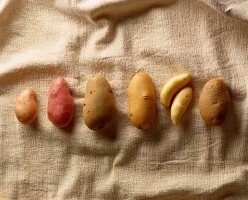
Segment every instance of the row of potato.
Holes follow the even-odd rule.
[[[83,116],[85,123],[90,130],[103,130],[110,126],[115,120],[116,106],[112,88],[107,80],[100,75],[94,75],[87,81],[84,101],[83,104]],[[152,125],[157,111],[155,90],[151,79],[145,72],[138,72],[133,77],[128,87],[128,111],[131,122],[134,126],[140,129],[148,129]],[[221,125],[225,118],[231,101],[230,94],[228,88],[221,78],[212,78],[202,88],[199,99],[199,107],[201,115],[205,122],[211,125]],[[160,101],[165,108],[171,110],[171,120],[175,125],[180,122],[192,98],[193,91],[190,85],[192,78],[190,74],[186,73],[172,77],[169,81],[164,84],[160,94]],[[60,128],[67,127],[73,118],[74,108],[74,104],[73,99],[70,93],[69,86],[64,78],[60,77],[52,81],[49,92],[47,108],[48,119],[56,126]],[[27,88],[18,95],[15,104],[15,113],[18,120],[24,124],[30,124],[35,121],[38,113],[38,106],[35,99],[35,93],[33,89]]]

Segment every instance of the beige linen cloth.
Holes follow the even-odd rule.
[[[247,97],[248,83],[248,1],[188,0],[167,1],[162,0],[6,0],[0,0],[0,177],[0,199],[104,199],[108,200],[123,199],[205,200],[222,200],[248,199],[248,101]],[[102,133],[96,133],[86,128],[82,116],[82,105],[86,80],[94,73],[102,73],[112,85],[118,111],[115,126]],[[133,127],[128,119],[127,90],[128,84],[134,73],[140,70],[147,72],[152,78],[156,88],[158,113],[154,126],[147,131],[143,132]],[[226,122],[220,127],[206,126],[201,118],[198,107],[199,92],[205,82],[213,76],[221,76],[228,85],[232,96],[232,104]],[[172,126],[169,111],[165,111],[159,101],[159,92],[162,86],[171,76],[188,70],[193,75],[194,95],[191,105],[184,117],[181,126]],[[74,123],[66,130],[57,129],[47,118],[46,110],[48,91],[51,80],[59,76],[64,76],[69,83],[76,107]],[[35,88],[39,111],[38,119],[33,126],[25,126],[17,122],[13,110],[16,94],[28,86]]]

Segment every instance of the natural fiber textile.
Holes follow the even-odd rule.
[[[248,101],[247,97],[248,83],[248,8],[247,1],[171,0],[46,0],[0,0],[0,178],[0,198],[5,199],[50,199],[104,199],[109,200],[142,199],[189,200],[248,200]],[[101,134],[88,129],[83,120],[83,102],[86,80],[96,73],[104,75],[109,81],[113,89],[117,110],[115,125]],[[155,86],[157,98],[157,115],[154,125],[146,131],[141,131],[132,126],[128,116],[127,87],[133,75],[141,70],[149,74]],[[219,75],[227,84],[231,93],[232,103],[224,124],[219,127],[212,127],[205,124],[201,117],[198,106],[199,93],[206,80]],[[193,75],[193,99],[179,126],[172,125],[169,111],[164,109],[159,100],[159,92],[164,83],[172,76],[187,71]],[[51,81],[58,76],[63,76],[69,84],[75,105],[74,121],[68,129],[57,129],[47,118],[47,98]],[[35,90],[39,111],[37,121],[31,126],[22,125],[17,120],[13,111],[16,95],[30,85]]]

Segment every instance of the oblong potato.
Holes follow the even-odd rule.
[[[222,79],[218,78],[213,78],[208,81],[203,87],[200,93],[199,102],[199,107],[201,115],[205,122],[208,124],[216,126],[222,124],[227,114],[228,110],[231,100],[230,94],[227,86]]]
[[[151,79],[147,74],[143,72],[138,72],[140,73],[135,74],[130,83],[128,89],[128,97],[129,113],[129,117],[131,121],[134,126],[140,129],[148,129],[152,124],[154,120],[156,113],[156,99],[154,87]]]
[[[165,108],[169,108],[170,107],[172,98],[173,98],[178,91],[184,87],[191,81],[192,77],[190,74],[186,73],[185,74],[181,74],[171,78],[167,83],[165,83],[160,93],[160,100],[162,104]]]
[[[188,106],[191,100],[193,91],[191,87],[186,87],[179,91],[179,92],[175,97],[172,104],[171,109],[171,118],[174,125],[178,124],[180,121]]]
[[[83,117],[86,125],[89,129],[94,130],[103,130],[110,126],[113,122],[116,111],[115,102],[112,89],[109,83],[105,78],[100,75],[95,75],[87,81],[84,101],[83,108]]]
[[[17,118],[21,123],[25,124],[29,124],[33,122],[36,119],[38,111],[38,107],[35,98],[35,93],[33,89],[29,88],[28,88],[24,90],[17,96],[14,110]]]
[[[73,99],[70,93],[69,87],[66,81],[63,77],[58,77],[52,81],[49,92],[48,101],[47,111],[49,120],[56,126],[60,128],[63,128],[69,125],[72,119],[74,111],[74,104]]]

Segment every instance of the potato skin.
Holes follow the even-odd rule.
[[[200,93],[199,102],[199,107],[201,115],[205,122],[210,125],[217,126],[222,124],[226,117],[231,100],[230,94],[227,86],[223,81],[222,79],[218,78],[212,78],[204,85]]]
[[[112,123],[114,119],[116,111],[115,102],[113,94],[113,91],[108,81],[103,76],[99,75],[95,75],[91,77],[93,78],[88,79],[86,84],[86,88],[84,101],[83,108],[83,117],[86,125],[89,129],[98,131],[103,130],[109,127]]]
[[[128,89],[128,97],[129,113],[129,117],[131,121],[134,126],[140,129],[148,129],[152,124],[154,120],[156,113],[156,97],[154,87],[151,79],[147,74],[143,72],[140,72],[135,74],[130,83]]]
[[[33,89],[29,88],[23,90],[17,97],[16,99],[14,111],[18,120],[22,123],[25,124],[30,124],[35,121],[38,111],[38,107],[35,98],[35,93]]]
[[[60,128],[66,127],[71,121],[73,116],[74,110],[74,104],[73,99],[70,93],[69,87],[67,83],[63,77],[58,77],[52,81],[49,92],[48,101],[47,111],[49,120],[56,126]]]
[[[173,97],[184,87],[192,80],[192,76],[190,74],[186,73],[184,74],[180,74],[171,78],[168,82],[165,83],[160,93],[160,100],[162,104],[165,108],[169,108],[171,105]]]
[[[175,97],[171,107],[171,118],[174,125],[178,124],[180,121],[183,115],[188,107],[189,104],[191,100],[193,91],[191,87],[186,87],[182,89],[181,89],[177,95]]]

